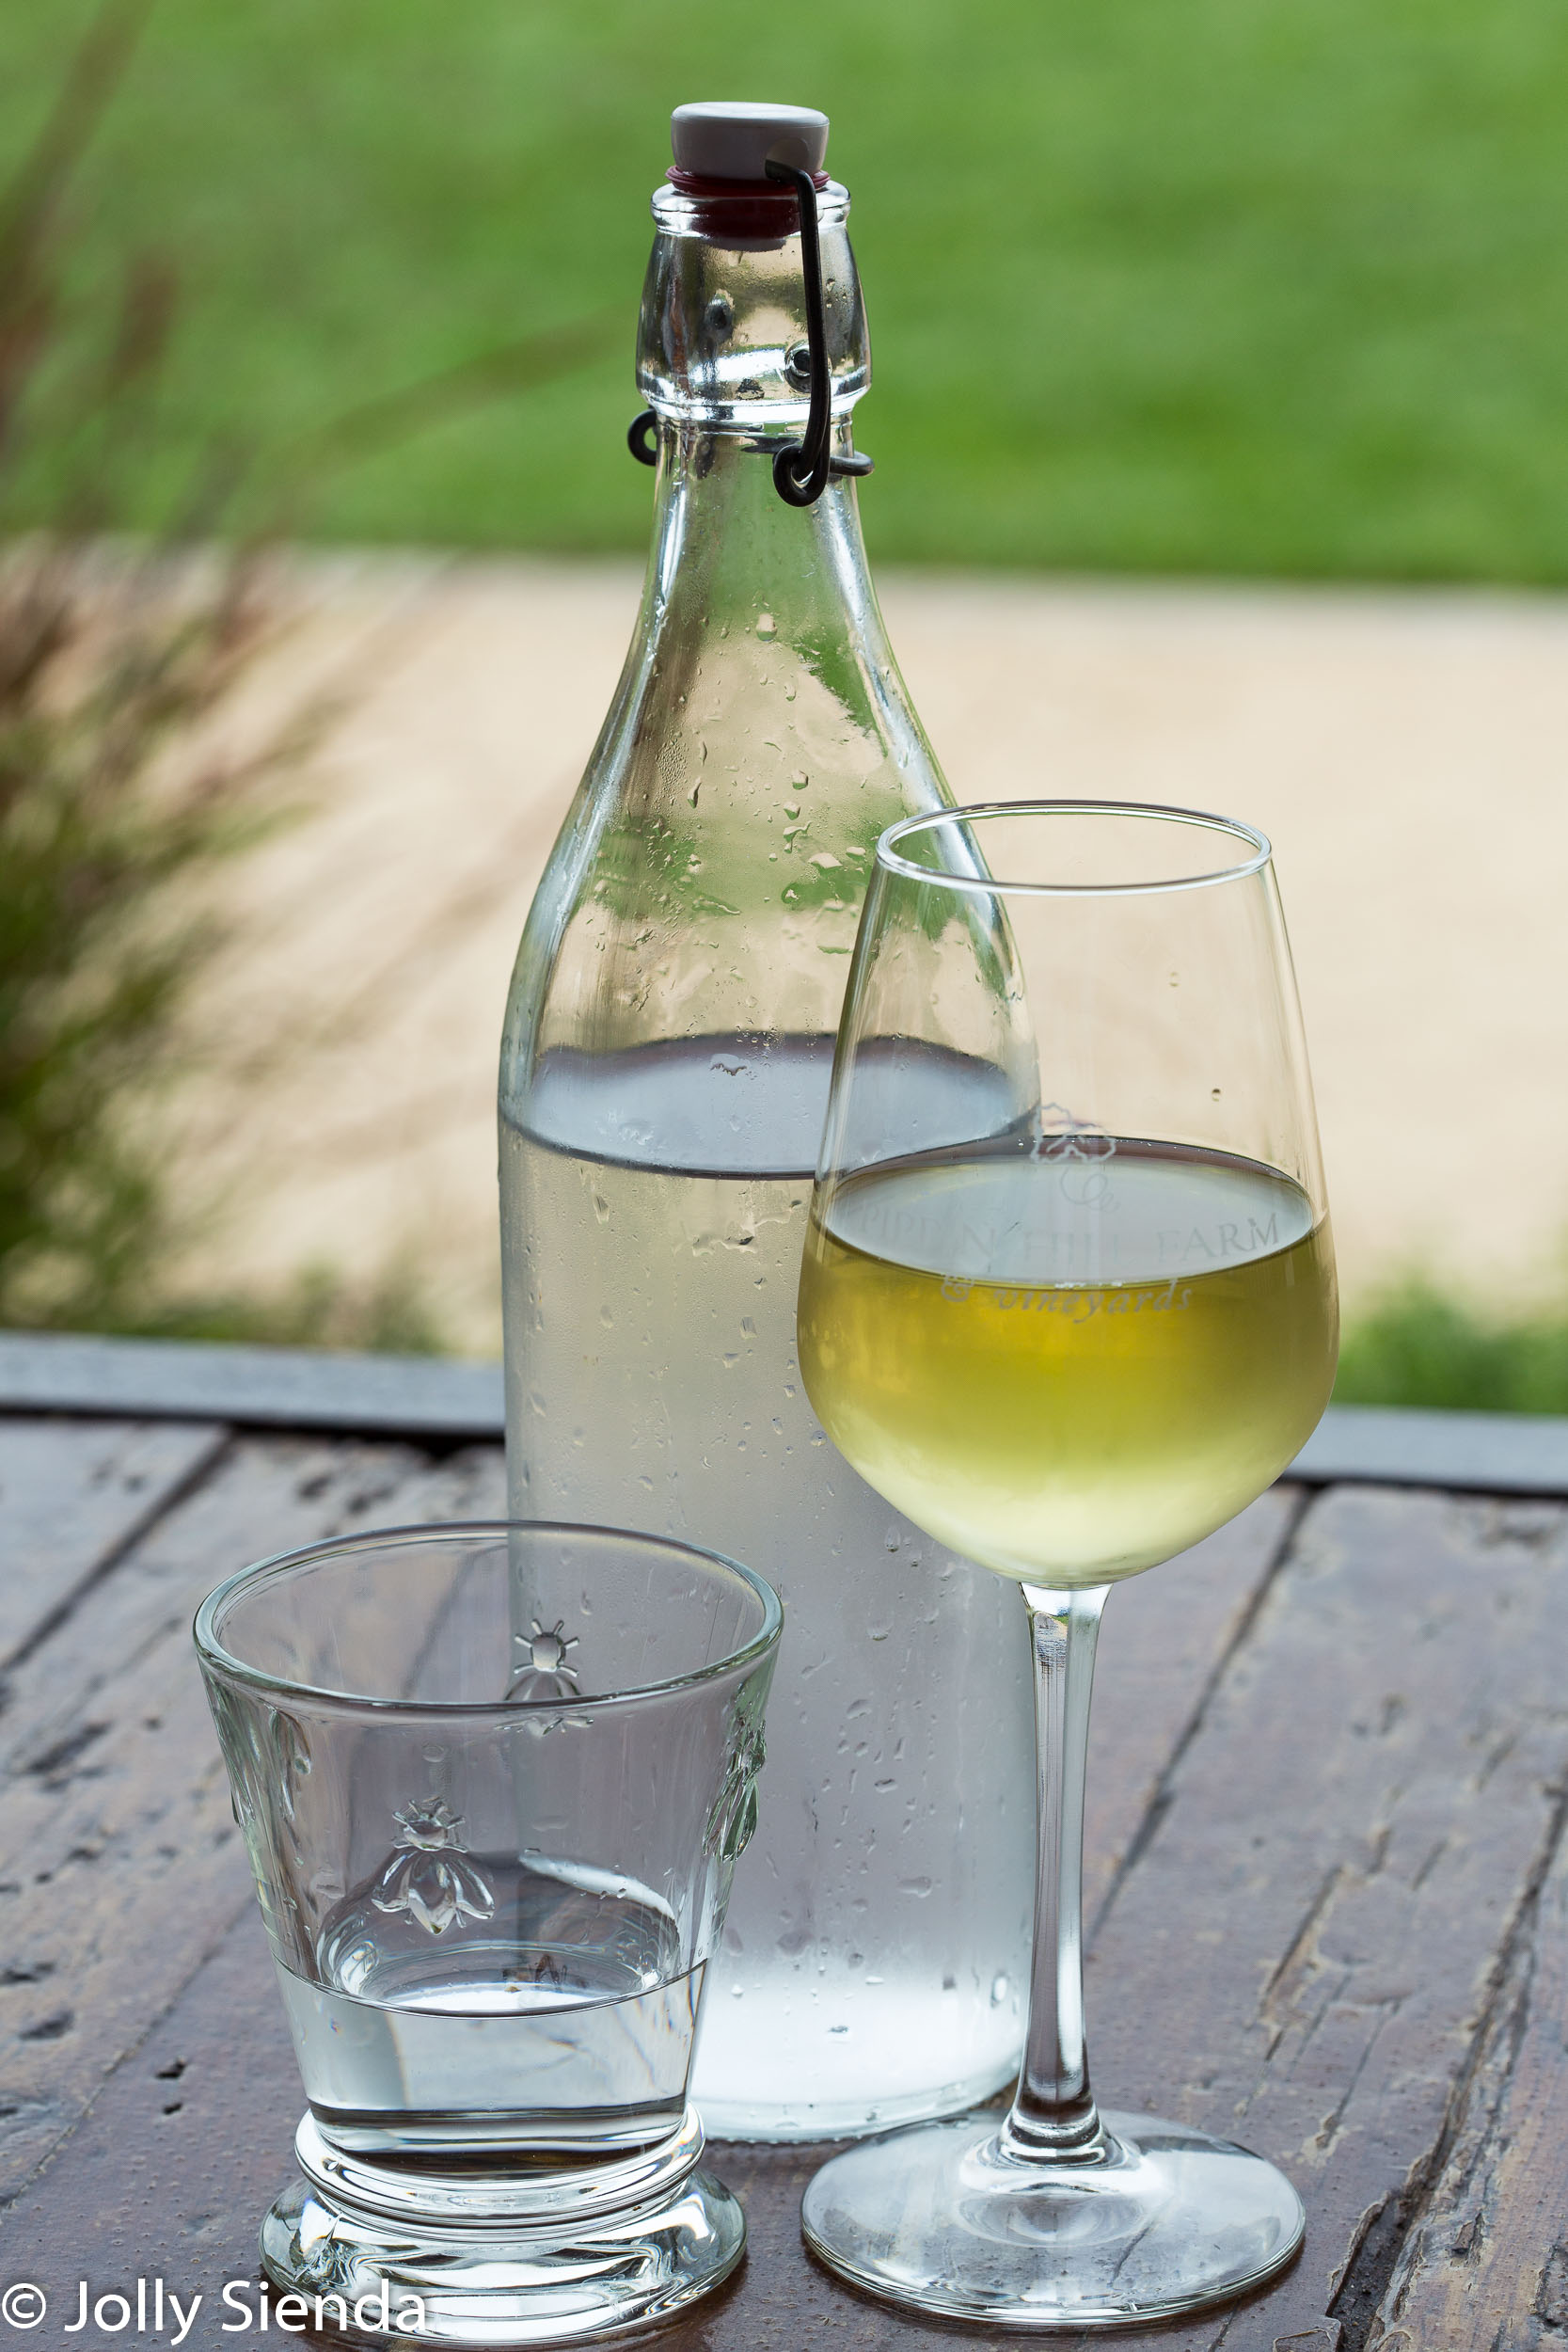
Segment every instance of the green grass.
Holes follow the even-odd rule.
[[[1568,1415],[1568,1303],[1532,1317],[1506,1321],[1487,1318],[1426,1279],[1415,1279],[1389,1294],[1346,1333],[1335,1402]]]
[[[783,10],[554,0],[162,0],[90,170],[89,249],[143,240],[177,254],[185,276],[182,335],[167,386],[168,482],[213,435],[276,447],[364,399],[538,328],[607,312],[617,339],[567,386],[477,410],[336,475],[312,521],[322,536],[587,549],[638,546],[645,533],[649,480],[624,453],[632,326],[670,104],[730,90],[822,103],[835,118],[831,162],[850,183],[878,360],[861,435],[879,463],[863,501],[875,553],[910,559],[1129,570],[1553,582],[1568,574],[1568,14],[1552,0],[810,0]],[[0,14],[0,152],[15,151],[38,119],[87,0],[15,1]]]

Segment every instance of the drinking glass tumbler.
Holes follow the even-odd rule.
[[[704,2132],[686,2094],[705,1967],[717,1944],[734,1862],[752,1830],[765,1706],[783,1619],[774,1591],[743,1566],[673,1541],[594,1527],[500,1523],[360,1534],[267,1561],[226,1581],[199,1608],[194,1632],[309,2105],[295,2141],[302,2175],[264,2217],[261,2262],[276,2286],[303,2299],[288,2315],[356,2341],[509,2344],[612,2335],[676,2310],[721,2280],[741,2256],[745,2225],[735,2199],[700,2163]],[[522,1632],[514,1613],[518,1589],[532,1597]]]

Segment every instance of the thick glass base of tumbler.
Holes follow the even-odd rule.
[[[1151,2323],[1231,2298],[1262,2284],[1289,2264],[1303,2241],[1304,2209],[1291,2183],[1262,2159],[1205,2133],[1142,2116],[1104,2115],[1108,2144],[1104,2161],[1035,2167],[1003,2154],[995,2112],[920,2127],[863,2143],[829,2161],[809,2184],[801,2207],[807,2246],[841,2278],[879,2297],[939,2316],[1002,2328],[1070,2331]]]
[[[665,2148],[604,2167],[438,2174],[344,2158],[306,2117],[295,2143],[305,2174],[271,2208],[261,2230],[261,2266],[277,2291],[305,2297],[312,2334],[357,2345],[526,2345],[610,2340],[649,2327],[715,2288],[736,2266],[745,2248],[744,2216],[729,2190],[696,2163],[704,2136],[690,2109],[685,2126]]]

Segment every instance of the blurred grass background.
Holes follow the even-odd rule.
[[[1560,1291],[1534,1314],[1516,1318],[1492,1317],[1416,1275],[1391,1289],[1345,1334],[1335,1401],[1460,1409],[1568,1415],[1568,1304]]]
[[[141,483],[135,520],[154,520],[191,446],[224,437],[275,451],[365,397],[534,331],[599,313],[619,324],[602,357],[527,408],[502,402],[335,476],[310,518],[321,537],[586,550],[641,545],[649,485],[625,456],[634,309],[649,239],[645,197],[666,163],[665,116],[684,97],[763,90],[826,106],[834,119],[830,161],[851,186],[879,366],[862,433],[879,463],[864,502],[875,554],[925,562],[1326,578],[1556,581],[1568,577],[1568,474],[1560,445],[1568,385],[1568,11],[1539,0],[800,0],[784,14],[552,0],[160,0],[88,168],[81,266],[129,240],[177,252],[185,296],[164,390],[168,469]],[[16,151],[92,12],[89,0],[0,11],[0,151]]]
[[[879,461],[863,503],[875,555],[925,563],[1254,577],[1558,583],[1568,578],[1568,11],[1538,0],[1118,0],[1096,10],[1056,0],[799,0],[786,17],[555,0],[157,0],[69,197],[70,230],[55,257],[62,370],[84,320],[89,342],[128,267],[168,269],[170,332],[137,413],[134,462],[96,475],[92,521],[160,533],[188,510],[195,470],[249,484],[208,511],[232,529],[269,515],[300,453],[337,421],[531,338],[544,361],[514,373],[523,396],[454,401],[446,419],[356,459],[341,439],[300,519],[318,539],[582,551],[640,548],[646,535],[649,478],[625,456],[633,324],[670,105],[693,96],[768,92],[826,106],[835,123],[830,161],[852,187],[878,363],[862,435]],[[1339,1396],[1369,1401],[1568,1412],[1568,1303],[1513,1323],[1492,1320],[1413,1274],[1349,1335]],[[116,1297],[100,1251],[60,1310],[116,1328],[432,1347],[441,1337],[407,1268],[360,1300],[318,1267],[276,1299],[182,1299],[148,1277]],[[98,9],[93,0],[0,10],[0,163],[26,151]],[[80,435],[52,433],[46,428],[7,448],[6,526],[71,524],[82,485]]]

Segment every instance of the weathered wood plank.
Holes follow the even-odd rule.
[[[1159,1570],[1129,1581],[1109,1597],[1100,1639],[1091,1728],[1085,1822],[1084,1912],[1091,1930],[1121,1871],[1163,1807],[1164,1780],[1202,1707],[1212,1683],[1247,1623],[1307,1498],[1300,1489],[1277,1486],[1215,1534]]]
[[[1368,1406],[1331,1407],[1291,1468],[1290,1476],[1322,1485],[1354,1482],[1385,1483],[1497,1495],[1568,1496],[1568,1417]]]
[[[217,2352],[236,2342],[236,2312],[221,2304],[225,2282],[256,2278],[256,2242],[261,2215],[293,2171],[292,2136],[304,2102],[259,1916],[249,1902],[169,2012],[113,2073],[90,2114],[14,2202],[0,2230],[0,2265],[7,2280],[24,2279],[43,2288],[49,2302],[48,2327],[37,2341],[64,2342],[59,2326],[76,2319],[79,2280],[90,2280],[94,2295],[127,2290],[134,2307],[137,2279],[163,2280],[187,2312],[194,2295],[203,2299],[181,2352]],[[179,2324],[170,2314],[165,2342]],[[78,2342],[97,2343],[91,2328]]]
[[[223,2281],[250,2273],[259,2215],[289,2169],[290,2139],[301,2097],[262,1942],[246,1916],[189,1986],[147,2045],[123,2061],[87,2122],[24,2190],[5,2233],[7,2268],[74,2296],[77,2277],[163,2276],[182,2292],[208,2297],[189,2343],[198,2352],[225,2344],[218,2303]],[[1126,1854],[1221,1661],[1255,1606],[1291,1518],[1293,1499],[1273,1494],[1162,1579],[1145,1579],[1116,1597],[1101,1669],[1098,1812],[1101,1837],[1090,1882],[1102,1890]],[[833,2342],[885,2345],[936,2334],[851,2298],[806,2260],[797,2232],[800,2191],[824,2152],[719,2148],[714,2160],[749,2200],[753,2249],[741,2285],[669,2338],[701,2352],[768,2346],[796,2352],[810,2331],[832,2329]]]
[[[1519,2023],[1525,1929],[1560,1828],[1568,1740],[1556,1639],[1568,1592],[1568,1513],[1536,1506],[1458,1504],[1437,1497],[1350,1490],[1322,1498],[1252,1614],[1246,1577],[1210,1620],[1223,1672],[1192,1635],[1197,1687],[1164,1718],[1177,1751],[1154,1780],[1154,1808],[1116,1890],[1091,1973],[1091,2032],[1101,2094],[1233,2131],[1284,2164],[1307,2196],[1311,2228],[1304,2264],[1273,2294],[1193,2328],[1118,2339],[1131,2351],[1361,2352],[1399,2249],[1400,2196],[1436,2176],[1422,2212],[1435,2259],[1446,2191],[1472,2149],[1498,2151],[1520,2120],[1493,2092]],[[119,2276],[153,2268],[211,2295],[196,2352],[226,2343],[215,2295],[253,2264],[255,2217],[283,2172],[297,2094],[260,1947],[245,1927],[196,1979],[152,2043],[124,2062],[92,2116],[16,2209],[6,2267],[24,2276],[24,2245],[75,2280],[81,2231]],[[667,2336],[673,2352],[790,2352],[823,2340],[870,2352],[954,2338],[848,2296],[804,2260],[795,2228],[799,2190],[822,2152],[728,2149],[715,2156],[749,2201],[752,2255],[736,2293]],[[1155,1605],[1172,1577],[1148,1579],[1143,1620],[1125,1612],[1122,1661],[1107,1646],[1102,1743],[1116,1734],[1113,1693],[1123,1689],[1129,1731],[1142,1719],[1132,1691],[1178,1650],[1183,1629]],[[1476,2335],[1472,2309],[1412,2339],[1419,2350],[1553,2344],[1551,2231],[1535,2249],[1544,2283],[1520,2334]],[[1563,1998],[1559,1979],[1541,1973],[1537,2031],[1544,2065]],[[1568,1939],[1560,1865],[1542,1898],[1541,1931]],[[1534,2208],[1520,2203],[1507,2235],[1487,2205],[1502,2258],[1535,2227]],[[1568,2120],[1546,2113],[1540,2145],[1557,2156]],[[186,2069],[167,2101],[151,2058]],[[1395,2289],[1426,2276],[1413,2255]]]
[[[496,1439],[503,1430],[502,1379],[499,1364],[249,1346],[54,1334],[0,1334],[0,1410],[221,1417],[238,1425],[452,1441]]]
[[[1558,1834],[1568,1731],[1559,1649],[1568,1589],[1568,1513],[1543,1505],[1474,1504],[1374,1489],[1337,1489],[1314,1507],[1172,1778],[1167,1811],[1114,1904],[1091,1968],[1091,2038],[1101,2095],[1238,2137],[1283,2165],[1308,2208],[1308,2245],[1291,2278],[1237,2319],[1174,2331],[1167,2346],[1363,2345],[1369,2277],[1381,2293],[1402,2194],[1429,2169],[1495,2002],[1504,1956]]]
[[[502,1377],[499,1364],[67,1334],[0,1333],[0,1411],[222,1419],[250,1428],[308,1429],[449,1442],[498,1439],[503,1433]],[[1568,1495],[1568,1418],[1337,1406],[1329,1410],[1286,1476],[1313,1485],[1367,1481],[1491,1493]]]
[[[249,1880],[190,1645],[189,1621],[202,1592],[247,1558],[357,1526],[436,1517],[483,1516],[499,1503],[499,1457],[490,1450],[433,1471],[424,1456],[390,1447],[260,1438],[235,1446],[210,1477],[123,1556],[84,1606],[53,1630],[17,1668],[0,1726],[0,2194],[15,2188],[82,2114],[114,2063],[141,2038],[249,1899]]]
[[[1366,2340],[1368,2352],[1428,2352],[1428,2347],[1462,2346],[1474,2352],[1553,2352],[1568,2344],[1568,2218],[1563,2189],[1568,2169],[1568,1840],[1560,1839],[1535,1908],[1521,1923],[1464,2100],[1456,2105],[1444,2158],[1430,2185],[1415,2198],[1393,2274]]]
[[[213,1459],[226,1434],[214,1423],[79,1422],[11,1417],[0,1421],[0,1668],[9,1664],[49,1621]]]

